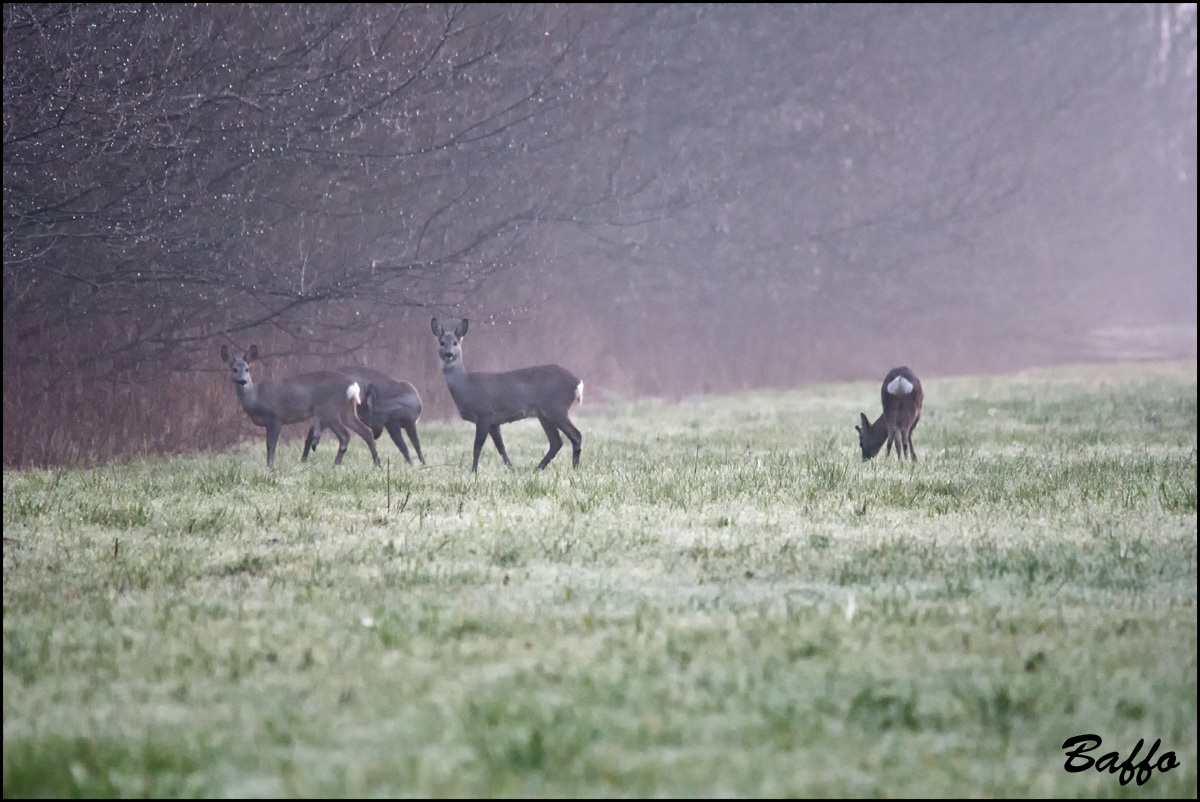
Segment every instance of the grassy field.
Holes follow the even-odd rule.
[[[921,463],[860,462],[854,425],[860,411],[879,414],[877,382],[689,400],[586,406],[575,416],[584,434],[582,468],[572,473],[568,448],[543,474],[532,471],[546,444],[536,421],[507,426],[504,436],[517,470],[507,471],[489,442],[476,477],[469,472],[472,426],[460,421],[422,427],[428,468],[407,468],[390,442],[391,490],[358,441],[337,469],[329,443],[303,466],[298,439],[282,445],[269,474],[261,439],[230,453],[84,469],[5,472],[3,487],[3,796],[556,795],[1196,796],[1197,788],[1197,382],[1195,362],[1053,369],[1004,377],[927,380],[925,414],[913,438]],[[1124,759],[1140,738],[1176,753],[1179,768],[1122,786],[1110,772],[1065,772],[1064,740],[1093,732]]]

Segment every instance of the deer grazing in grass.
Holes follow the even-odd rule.
[[[385,428],[409,465],[413,463],[403,437],[406,431],[420,462],[425,463],[422,453],[416,426],[422,410],[422,403],[415,387],[407,381],[397,381],[379,371],[359,366],[342,366],[336,370],[366,388],[362,402],[357,408],[358,416],[371,430],[377,440]],[[312,426],[306,440],[303,460],[310,450],[315,450],[320,438],[320,422],[316,421]]]
[[[254,344],[242,358],[234,358],[224,345],[221,349],[222,360],[229,365],[239,401],[252,422],[267,429],[267,466],[273,470],[276,446],[282,425],[307,421],[315,417],[323,427],[332,430],[340,443],[334,464],[340,464],[350,440],[350,429],[367,441],[375,466],[380,465],[371,430],[359,420],[355,412],[355,404],[361,400],[360,388],[357,382],[342,374],[330,371],[308,373],[277,381],[266,380],[256,384],[251,381],[249,363],[258,359],[258,348]]]
[[[860,413],[861,425],[855,427],[859,434],[863,461],[871,459],[878,453],[886,440],[887,446],[886,456],[890,456],[893,444],[895,444],[897,459],[903,459],[902,450],[915,462],[916,456],[911,439],[912,433],[921,417],[923,400],[922,386],[915,374],[908,367],[896,367],[887,373],[881,389],[883,413],[872,425],[865,414]]]
[[[448,388],[462,418],[476,425],[472,470],[476,471],[482,447],[489,434],[505,464],[511,468],[512,464],[506,452],[500,430],[502,424],[536,416],[548,437],[550,448],[537,467],[544,470],[562,447],[561,431],[572,443],[574,469],[578,467],[581,450],[581,434],[568,417],[569,409],[576,403],[582,403],[583,382],[559,365],[542,365],[498,373],[468,372],[463,363],[461,341],[468,329],[468,320],[462,319],[453,332],[445,332],[434,317],[430,326],[439,343],[439,354]]]

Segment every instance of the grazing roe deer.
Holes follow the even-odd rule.
[[[896,367],[887,373],[881,389],[883,413],[872,425],[865,414],[860,413],[861,425],[855,427],[859,434],[863,461],[871,459],[879,452],[886,440],[887,446],[886,456],[890,456],[893,444],[895,444],[897,458],[902,459],[902,447],[913,462],[917,459],[910,437],[920,419],[923,405],[923,391],[920,381],[908,367]]]
[[[336,371],[347,376],[366,389],[357,410],[359,417],[371,430],[377,440],[385,428],[409,465],[413,463],[401,432],[406,432],[421,463],[425,463],[420,446],[416,425],[422,411],[422,403],[415,387],[409,382],[395,380],[379,371],[359,366],[341,366]],[[313,424],[306,439],[304,457],[310,450],[315,450],[320,438],[320,421]]]
[[[358,419],[355,413],[355,405],[361,398],[359,384],[343,374],[327,371],[308,373],[277,381],[266,380],[257,384],[251,381],[249,363],[258,359],[258,348],[253,344],[243,358],[233,358],[225,345],[221,349],[222,360],[230,366],[239,401],[252,422],[267,429],[267,466],[273,470],[275,449],[282,425],[303,422],[316,417],[322,426],[333,431],[340,443],[334,464],[340,464],[350,440],[349,429],[359,434],[367,442],[375,465],[380,465],[371,430]]]
[[[453,332],[445,332],[434,317],[430,328],[439,342],[439,354],[448,388],[463,419],[476,424],[472,470],[476,471],[482,446],[489,434],[505,464],[512,468],[499,430],[502,424],[536,416],[548,437],[550,448],[537,467],[543,470],[563,446],[560,429],[572,443],[574,468],[578,467],[581,450],[581,434],[568,417],[569,409],[576,403],[582,403],[583,382],[559,365],[544,365],[496,373],[469,373],[463,364],[461,342],[468,329],[468,320],[463,318]]]

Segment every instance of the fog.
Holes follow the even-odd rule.
[[[430,419],[454,414],[438,365],[428,318],[471,318],[464,351],[468,368],[488,371],[556,361],[584,379],[589,399],[684,395],[881,378],[893,365],[908,364],[924,379],[1084,361],[1196,356],[1197,190],[1196,5],[1078,6],[650,6],[72,7],[7,4],[4,9],[4,465],[13,466],[223,447],[255,431],[238,406],[218,350],[259,345],[262,378],[356,361],[415,383]]]

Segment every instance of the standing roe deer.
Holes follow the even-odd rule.
[[[572,405],[582,402],[583,382],[559,365],[543,365],[496,373],[468,373],[462,361],[461,341],[468,329],[468,319],[463,319],[452,333],[445,332],[434,317],[430,328],[439,342],[439,352],[447,385],[462,418],[476,424],[472,470],[476,471],[481,449],[489,433],[505,465],[512,467],[499,430],[502,424],[537,416],[549,440],[549,450],[536,468],[540,470],[546,467],[563,445],[559,430],[571,441],[573,450],[573,467],[577,469],[581,450],[581,434],[567,416]]]
[[[890,456],[894,442],[898,459],[902,459],[902,447],[913,462],[917,459],[910,437],[921,417],[923,398],[923,391],[920,381],[908,367],[896,367],[887,373],[880,392],[884,412],[872,425],[864,414],[860,413],[861,425],[854,427],[858,430],[863,461],[869,460],[879,452],[886,440],[887,446],[886,456]]]
[[[415,387],[409,382],[395,380],[379,371],[359,366],[341,366],[336,371],[366,387],[362,402],[357,408],[358,417],[371,429],[375,439],[379,438],[385,428],[409,465],[413,464],[402,433],[406,431],[421,464],[425,463],[420,446],[416,425],[422,410],[422,404]],[[320,439],[320,421],[313,424],[306,439],[304,455],[315,449]]]
[[[338,437],[339,447],[334,464],[340,464],[350,440],[349,428],[359,434],[367,442],[375,465],[380,465],[371,430],[357,418],[354,409],[361,396],[359,384],[341,373],[326,371],[313,372],[278,381],[266,380],[258,384],[253,384],[250,375],[249,363],[258,359],[257,346],[253,345],[243,358],[233,358],[225,345],[221,349],[222,360],[230,366],[239,401],[252,422],[267,429],[267,466],[273,470],[275,449],[282,425],[303,422],[315,417]]]

